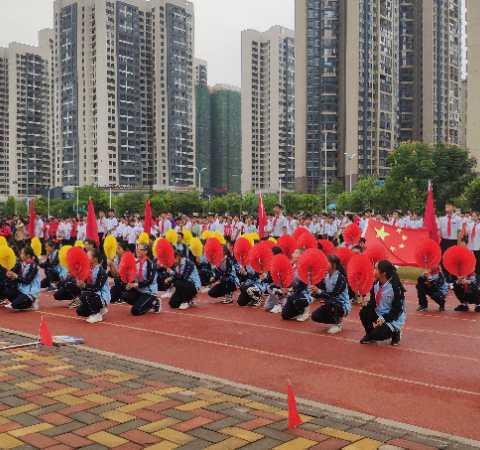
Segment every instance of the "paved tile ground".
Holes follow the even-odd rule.
[[[189,376],[123,359],[106,356],[77,347],[63,347],[51,349],[20,349],[0,352],[0,449],[76,449],[97,450],[113,448],[133,450],[146,448],[159,450],[180,449],[189,450],[206,449],[225,450],[241,448],[249,450],[275,449],[284,450],[310,449],[383,450],[406,449],[414,450],[443,449],[469,450],[475,448],[446,438],[439,438],[386,426],[374,421],[347,415],[335,414],[319,408],[299,406],[305,424],[295,431],[288,431],[285,401],[260,395],[256,392],[206,378]],[[0,346],[28,342],[26,338],[0,332]]]

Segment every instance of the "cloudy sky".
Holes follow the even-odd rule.
[[[263,31],[276,23],[294,29],[294,0],[193,0],[196,16],[196,56],[207,60],[209,64],[209,84],[226,83],[240,86],[240,31],[249,27]],[[11,41],[17,41],[29,44],[36,44],[37,40],[36,32],[40,29],[52,26],[53,0],[0,0],[0,46],[4,46]]]

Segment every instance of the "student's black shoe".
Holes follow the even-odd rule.
[[[152,308],[153,312],[157,314],[161,312],[161,304],[160,300],[156,299],[153,304]]]
[[[367,335],[363,337],[360,341],[361,344],[370,344],[374,342],[372,339],[370,339]]]
[[[439,308],[439,312],[444,312],[445,310],[445,303],[444,303],[440,305]]]
[[[401,332],[399,331],[394,331],[392,336],[391,343],[392,346],[397,346],[400,344],[401,336]]]
[[[428,311],[428,307],[424,306],[418,306],[417,309],[418,312],[423,312]]]
[[[478,305],[476,306],[474,311],[478,313],[480,313],[480,305]]]
[[[459,304],[454,310],[454,311],[461,312],[468,312],[469,310],[469,309],[468,305],[464,304]]]

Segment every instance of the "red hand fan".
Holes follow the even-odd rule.
[[[442,256],[441,253],[441,249],[438,243],[431,239],[425,239],[424,241],[420,242],[417,246],[415,253],[415,259],[418,266],[429,270],[434,269],[438,267],[441,261]]]
[[[204,248],[204,254],[208,262],[217,268],[222,263],[224,256],[224,251],[223,247],[220,243],[217,238],[209,238],[206,242]]]
[[[476,263],[476,259],[474,253],[466,247],[457,245],[449,248],[443,255],[443,264],[446,270],[451,274],[458,277],[465,277],[471,275],[475,271]]]
[[[281,249],[284,255],[285,254],[290,259],[297,248],[297,243],[294,237],[287,235],[284,236],[280,237],[278,241],[278,245]]]
[[[250,251],[249,258],[249,263],[252,268],[258,273],[264,273],[270,271],[270,265],[273,255],[271,247],[263,241],[254,246]]]
[[[344,242],[348,245],[356,245],[359,241],[361,237],[361,230],[359,226],[355,224],[350,224],[345,228],[343,232],[343,236]]]
[[[336,246],[329,240],[327,239],[322,239],[318,241],[319,248],[327,255],[327,256],[335,253]]]
[[[308,231],[305,231],[305,232],[301,234],[297,241],[297,247],[304,250],[311,249],[315,249],[318,247],[316,238]]]
[[[118,270],[120,278],[123,283],[130,284],[134,282],[136,278],[137,274],[136,261],[135,256],[130,252],[125,252],[122,256],[120,262]]]
[[[374,280],[374,273],[372,264],[370,259],[366,254],[361,255],[359,254],[353,256],[350,260],[347,271],[349,285],[353,291],[363,296],[367,295],[371,290]]]
[[[245,266],[248,264],[248,260],[249,254],[251,247],[250,242],[246,239],[242,237],[236,240],[234,247],[234,255],[237,261],[241,266]]]
[[[85,252],[82,248],[76,247],[72,247],[67,253],[67,266],[70,274],[76,279],[83,282],[87,281],[90,276],[91,272],[91,264],[90,260]]]
[[[316,285],[323,280],[329,267],[329,263],[327,258],[323,252],[317,249],[312,248],[304,252],[299,258],[297,265],[297,270],[299,279],[306,284],[311,285]]]
[[[348,266],[350,260],[354,255],[354,254],[349,248],[345,247],[337,247],[335,251],[335,255],[340,259],[342,266],[346,269]]]
[[[173,267],[175,263],[175,253],[173,248],[171,244],[167,239],[162,238],[157,240],[156,247],[157,261],[160,266],[169,267]]]
[[[292,265],[288,257],[282,254],[274,256],[271,261],[270,267],[270,273],[274,283],[278,286],[284,288],[288,288],[292,284],[294,277],[294,273]]]
[[[368,245],[365,254],[369,257],[373,265],[374,265],[378,262],[385,259],[386,257],[386,250],[384,246],[380,243],[378,242],[374,242],[369,244]]]

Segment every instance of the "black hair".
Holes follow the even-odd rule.
[[[282,210],[284,209],[282,205],[278,203],[274,205],[274,208],[278,208]]]
[[[129,244],[124,240],[122,239],[117,241],[117,245],[123,249],[123,250],[128,251],[129,249]]]
[[[45,242],[45,246],[48,246],[52,248],[56,248],[56,244],[52,241],[54,240],[48,240]]]
[[[94,258],[100,263],[102,263],[103,259],[103,256],[101,251],[97,248],[92,248],[90,251],[91,254],[93,258]]]
[[[28,256],[34,259],[35,260],[37,260],[37,258],[31,246],[29,245],[25,245],[23,248],[24,253]]]
[[[329,262],[332,266],[346,277],[346,272],[338,256],[334,255],[328,255],[327,258]]]
[[[283,253],[282,249],[278,246],[274,246],[272,249],[273,256],[274,255],[283,254]]]
[[[377,263],[377,269],[380,273],[384,273],[389,280],[394,290],[399,288],[403,293],[407,291],[402,284],[400,279],[396,268],[390,261],[386,260],[382,260]]]

